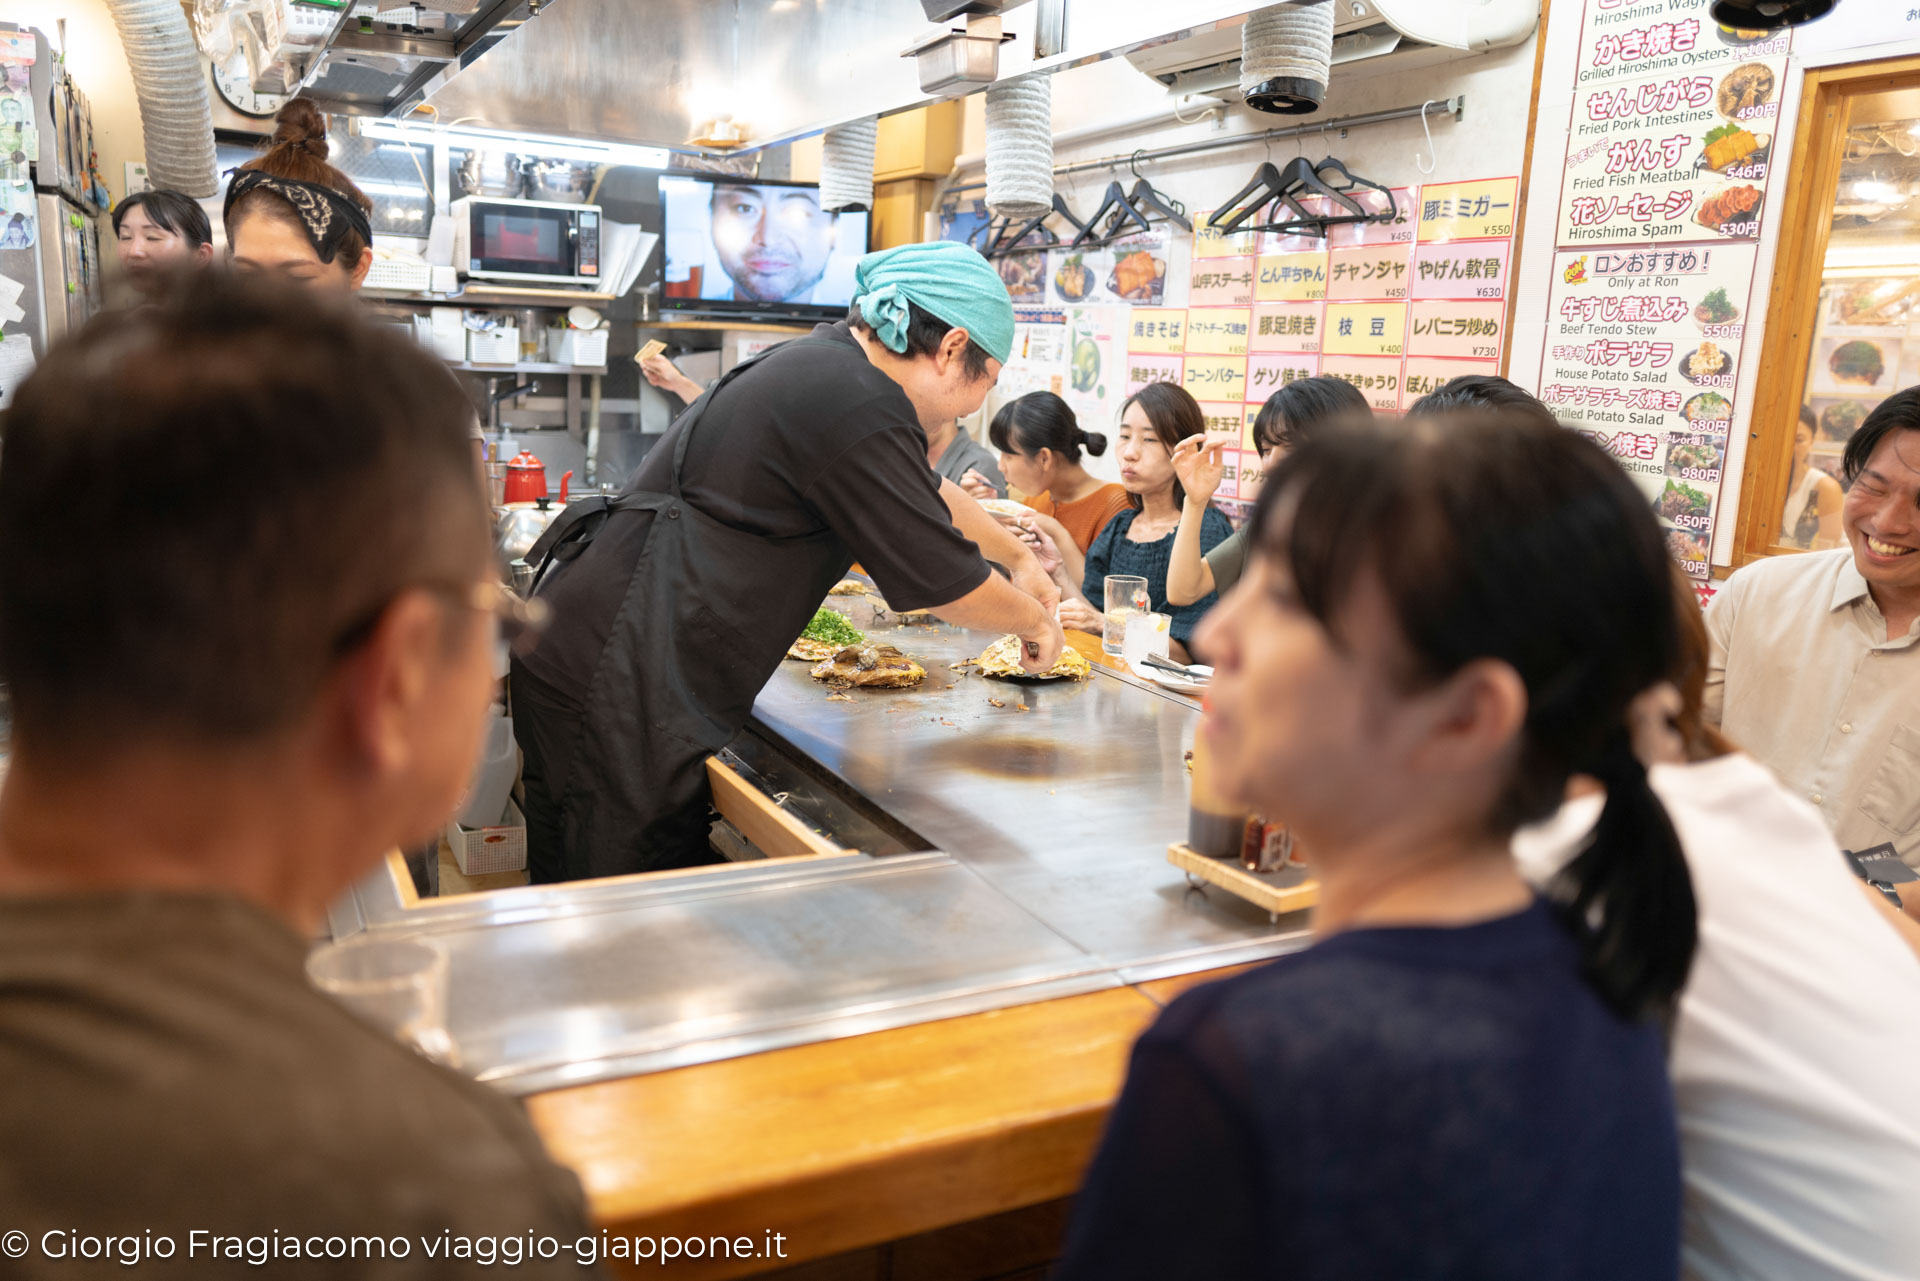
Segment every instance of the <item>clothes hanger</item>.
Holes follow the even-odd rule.
[[[1244,187],[1224,204],[1208,223],[1228,235],[1239,230],[1269,231],[1288,234],[1317,229],[1324,236],[1326,227],[1345,222],[1368,221],[1374,218],[1348,197],[1320,180],[1313,166],[1300,155],[1279,170],[1270,162],[1263,163]],[[1308,213],[1296,197],[1305,194],[1319,195],[1346,213],[1342,215],[1319,215]],[[1275,222],[1274,206],[1284,206],[1294,217]]]
[[[1315,167],[1301,156],[1296,158],[1280,171],[1282,182],[1281,191],[1290,194],[1305,192],[1321,196],[1347,211],[1347,218],[1333,218],[1325,221],[1365,220],[1371,216],[1352,199],[1321,180]]]
[[[1118,180],[1109,183],[1100,206],[1072,240],[1071,246],[1077,248],[1103,245],[1131,233],[1136,228],[1140,231],[1150,231],[1152,227],[1146,216],[1133,206]]]
[[[1138,150],[1129,159],[1129,169],[1136,181],[1127,196],[1131,206],[1148,214],[1156,213],[1183,231],[1192,232],[1192,226],[1184,204],[1161,193],[1152,183],[1139,173],[1137,166],[1139,154]]]
[[[1281,186],[1280,173],[1270,161],[1265,161],[1257,168],[1252,178],[1236,193],[1227,199],[1208,220],[1208,225],[1228,235],[1232,234],[1251,218],[1263,212],[1277,200]],[[1306,212],[1295,207],[1296,211],[1304,217]]]
[[[1346,191],[1362,188],[1379,192],[1387,197],[1388,209],[1382,214],[1373,215],[1372,220],[1382,222],[1390,222],[1398,216],[1397,202],[1392,190],[1366,178],[1353,174],[1338,157],[1328,156],[1315,166],[1316,174],[1323,174],[1330,169],[1336,171],[1345,182],[1340,189]]]
[[[1057,190],[1053,195],[1049,208],[1023,224],[1015,225],[1011,219],[1001,220],[1000,232],[983,248],[975,246],[984,257],[992,258],[1005,256],[1012,253],[1058,246],[1064,243],[1046,223],[1055,216],[1062,218],[1078,232],[1084,232],[1090,224],[1080,221]],[[1028,237],[1036,233],[1044,238],[1038,243],[1027,243]]]
[[[967,243],[986,258],[1000,256],[1020,248],[1046,248],[1060,243],[1050,228],[1028,224],[1022,227],[1009,218],[1000,217],[975,230]],[[1042,238],[1039,242],[1022,246],[1020,242],[1023,238],[1037,232]]]

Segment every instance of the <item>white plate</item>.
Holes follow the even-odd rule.
[[[1190,693],[1203,693],[1207,687],[1207,683],[1188,680],[1174,673],[1136,663],[1132,669],[1137,676],[1177,692]],[[1191,669],[1210,678],[1213,672],[1211,666],[1195,665]]]
[[[1025,505],[1008,499],[995,499],[980,500],[980,505],[986,510],[997,517],[1017,518],[1026,515],[1032,514],[1032,509]]]

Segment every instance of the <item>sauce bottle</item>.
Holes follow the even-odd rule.
[[[1211,765],[1204,735],[1195,733],[1191,763],[1190,804],[1187,845],[1202,856],[1226,860],[1240,858],[1247,817],[1244,810],[1226,801],[1213,791],[1210,777]]]

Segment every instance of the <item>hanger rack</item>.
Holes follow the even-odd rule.
[[[1446,115],[1458,121],[1463,118],[1465,98],[1464,94],[1414,105],[1330,119],[1308,125],[1291,126],[1103,157],[1053,167],[1055,177],[1099,170],[1118,171],[1121,167],[1240,146],[1267,143],[1278,140],[1334,131],[1344,131],[1392,121]],[[947,187],[945,195],[984,189],[984,180]]]

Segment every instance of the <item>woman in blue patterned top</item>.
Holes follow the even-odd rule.
[[[1104,580],[1109,575],[1131,575],[1146,579],[1152,610],[1171,615],[1172,657],[1180,662],[1192,661],[1187,645],[1201,618],[1219,599],[1212,592],[1186,606],[1170,606],[1166,591],[1168,571],[1185,496],[1174,469],[1172,451],[1181,440],[1204,433],[1204,415],[1193,397],[1177,385],[1156,382],[1142,389],[1123,404],[1116,446],[1122,485],[1129,493],[1130,508],[1111,519],[1087,551],[1081,598],[1063,599],[1059,617],[1063,625],[1096,634],[1103,630]],[[1234,532],[1225,515],[1210,507],[1203,520],[1200,537],[1203,555]]]

